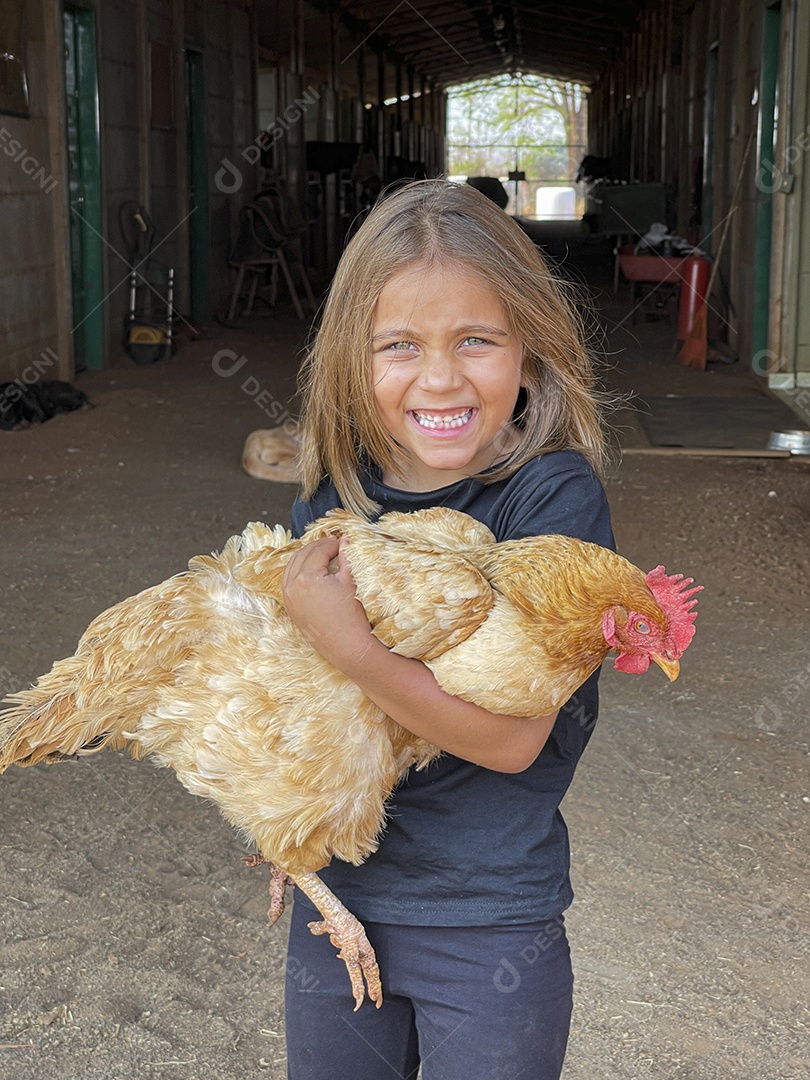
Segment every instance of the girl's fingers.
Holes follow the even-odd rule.
[[[367,617],[356,597],[354,581],[346,554],[346,543],[335,537],[327,537],[309,543],[295,551],[288,561],[282,578],[283,602],[288,616],[321,655],[342,670],[341,664],[348,657],[354,659],[371,631]]]
[[[346,536],[342,536],[339,541],[337,554],[339,570],[346,573],[351,579],[351,567],[348,561],[346,554],[350,539]]]
[[[315,541],[302,548],[298,554],[301,556],[301,566],[315,571],[318,567],[327,567],[330,561],[339,553],[339,538],[330,536]]]
[[[328,566],[332,559],[338,554],[339,542],[336,537],[325,537],[303,547],[293,554],[286,564],[282,580],[282,587],[286,588],[293,579],[303,572],[311,573],[316,576],[326,576],[328,572]]]

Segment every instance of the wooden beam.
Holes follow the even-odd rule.
[[[682,456],[756,458],[802,459],[801,455],[792,455],[788,450],[722,448],[711,448],[668,446],[649,446],[647,447],[630,447],[622,449],[622,456]],[[805,457],[803,460],[810,463],[810,458]]]

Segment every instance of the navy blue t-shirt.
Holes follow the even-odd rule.
[[[446,753],[423,770],[411,769],[389,799],[386,831],[377,851],[359,868],[335,858],[318,876],[361,921],[438,926],[464,926],[524,923],[553,918],[571,904],[568,834],[559,807],[595,724],[598,706],[597,671],[561,710],[541,754],[529,768],[517,774],[497,773]],[[488,485],[470,478],[430,492],[407,492],[392,488],[369,476],[364,483],[365,491],[386,511],[408,512],[440,505],[463,511],[488,526],[498,541],[557,533],[615,548],[605,491],[587,461],[575,451],[560,451],[534,458],[508,479]],[[326,480],[308,503],[297,499],[292,512],[292,532],[299,537],[309,522],[342,505],[332,482]],[[309,904],[299,892],[295,902]]]

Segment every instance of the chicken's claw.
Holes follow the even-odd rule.
[[[323,920],[309,923],[309,928],[314,935],[328,934],[333,945],[339,949],[338,955],[346,965],[351,982],[356,1012],[364,1000],[367,986],[369,996],[379,1009],[383,1002],[380,974],[374,951],[360,922],[338,899],[315,873],[292,874],[296,885],[305,894],[321,913]]]
[[[338,956],[346,964],[356,1005],[354,1011],[358,1011],[364,1000],[367,985],[369,997],[375,1002],[377,1008],[381,1007],[383,1000],[380,973],[374,950],[369,941],[362,925],[351,913],[345,912],[348,918],[342,917],[339,925],[329,919],[308,923],[308,927],[314,935],[329,934],[330,941],[338,950]]]
[[[263,864],[268,863],[268,860],[260,853],[256,853],[242,857],[243,864],[248,868],[254,868]]]
[[[268,912],[268,926],[272,926],[283,913],[285,906],[285,889],[288,884],[294,884],[293,879],[283,870],[268,860],[260,853],[243,857],[243,863],[251,869],[266,863],[270,869],[270,881],[269,885],[270,905]]]

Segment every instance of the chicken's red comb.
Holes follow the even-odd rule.
[[[694,594],[702,590],[703,586],[693,584],[694,578],[686,578],[681,574],[667,575],[664,567],[660,564],[646,575],[646,581],[656,600],[668,619],[667,639],[670,646],[680,656],[689,645],[695,632],[694,622],[697,615],[696,607],[697,601]]]

